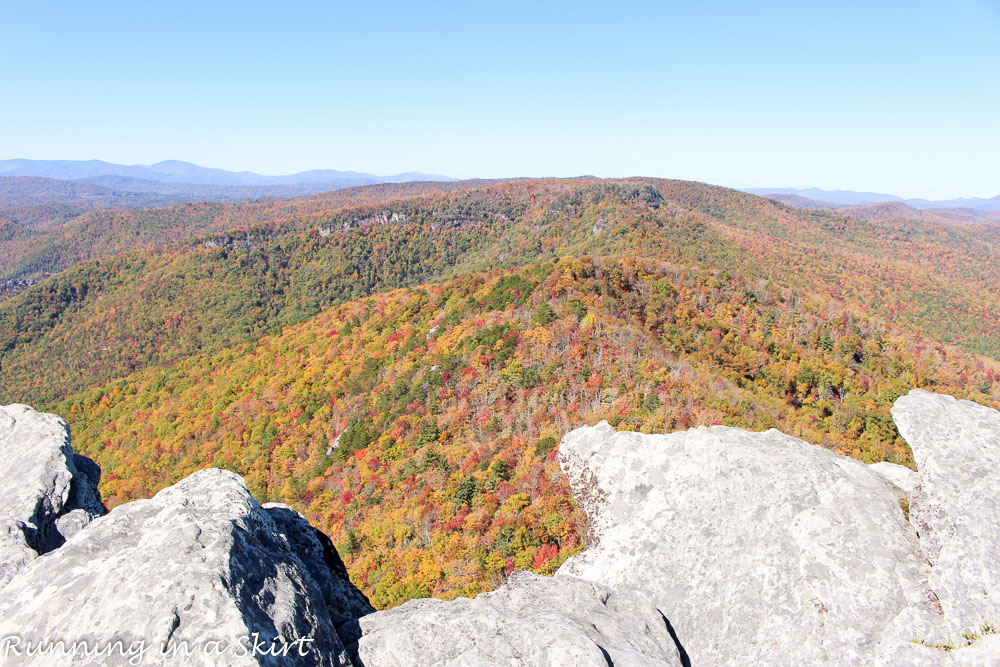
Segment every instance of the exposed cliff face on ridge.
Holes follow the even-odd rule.
[[[87,458],[74,454],[70,446],[69,426],[56,415],[39,413],[25,405],[0,406],[0,511],[0,587],[7,583],[14,574],[40,555],[57,547],[96,517],[106,513],[97,488],[100,475],[99,467]]]
[[[448,601],[424,598],[376,613],[353,585],[330,541],[287,505],[257,504],[238,475],[215,469],[200,471],[148,500],[128,503],[72,532],[97,512],[92,485],[97,473],[74,461],[63,421],[19,405],[3,409],[2,476],[5,512],[29,512],[31,525],[10,520],[0,560],[10,581],[0,588],[0,640],[88,640],[98,649],[120,640],[127,651],[55,662],[62,664],[356,665],[362,667],[421,665],[635,665],[994,664],[1000,660],[1000,552],[997,490],[1000,479],[1000,413],[968,402],[915,390],[897,401],[892,415],[914,451],[918,472],[888,464],[868,466],[772,430],[760,434],[718,426],[665,435],[616,432],[606,423],[569,432],[559,448],[560,462],[589,518],[590,545],[551,577],[517,571],[495,592]],[[29,657],[0,651],[0,664],[54,664],[50,655]],[[163,645],[194,648],[193,655],[159,653]],[[216,655],[205,655],[205,643],[215,641]],[[126,652],[141,643],[144,653]]]

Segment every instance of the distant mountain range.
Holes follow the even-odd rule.
[[[845,215],[872,221],[878,220],[899,219],[919,220],[940,224],[993,224],[1000,221],[1000,209],[977,208],[917,208],[901,201],[886,201],[877,203],[860,205],[843,205],[809,199],[798,195],[788,194],[765,194],[766,198],[779,202],[794,208],[832,211]]]
[[[341,187],[382,183],[396,183],[412,181],[449,181],[458,180],[449,177],[411,172],[386,176],[380,176],[352,171],[322,170],[312,170],[289,175],[271,176],[246,171],[238,172],[203,167],[183,161],[169,160],[150,165],[121,165],[98,160],[83,161],[10,159],[0,161],[0,176],[30,176],[69,180],[95,179],[101,177],[120,177],[166,183],[180,183],[200,185],[241,186],[313,186],[320,184]]]
[[[246,171],[233,171],[204,167],[183,161],[169,160],[149,165],[121,165],[98,160],[87,161],[10,159],[0,161],[0,177],[28,177],[54,179],[79,184],[71,188],[74,195],[82,195],[85,183],[106,189],[87,193],[97,200],[116,199],[111,207],[166,205],[188,201],[238,201],[266,197],[289,198],[357,186],[421,181],[452,182],[460,179],[440,175],[411,172],[382,176],[361,172],[326,169],[310,170],[288,175],[264,175]],[[799,208],[829,208],[899,202],[919,210],[960,208],[981,211],[1000,211],[1000,195],[992,198],[963,198],[947,200],[907,199],[891,194],[810,188],[743,188],[744,193],[766,196]],[[31,200],[32,183],[25,181],[0,187],[0,191],[6,190],[8,206],[12,205],[13,191],[28,191],[26,199]],[[35,183],[44,190],[59,189],[53,184],[44,185]],[[64,199],[66,205],[81,203],[69,197]],[[83,207],[95,208],[96,200]]]
[[[745,188],[744,192],[763,196],[772,195],[780,195],[803,198],[814,202],[844,206],[858,206],[888,202],[901,202],[917,209],[939,209],[964,208],[978,210],[1000,210],[1000,195],[992,198],[963,198],[947,200],[905,199],[894,195],[866,192],[859,192],[843,190],[825,190],[817,188]],[[796,200],[789,199],[784,202],[806,208],[809,204],[805,202],[792,203]]]
[[[11,159],[0,161],[0,219],[23,225],[46,225],[64,222],[83,212],[102,208],[127,209],[169,206],[191,202],[235,202],[265,198],[292,198],[360,186],[420,182],[454,182],[459,179],[415,172],[381,176],[351,171],[315,170],[282,176],[271,176],[203,167],[180,161],[166,161],[151,165],[119,165],[97,160],[84,161]]]

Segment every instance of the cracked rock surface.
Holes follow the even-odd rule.
[[[172,658],[167,664],[408,666],[551,665],[1000,665],[1000,412],[972,403],[917,390],[898,399],[891,413],[913,451],[917,471],[884,462],[869,466],[772,430],[760,434],[719,426],[663,435],[617,432],[605,422],[568,433],[559,448],[560,463],[588,517],[588,549],[565,562],[553,578],[515,571],[500,589],[471,598],[417,600],[377,613],[352,583],[330,540],[287,505],[256,503],[238,474],[215,469],[198,472],[150,498],[119,506],[105,516],[96,490],[100,469],[71,451],[65,422],[22,406],[0,407],[0,522],[0,638],[144,642],[152,648],[217,640],[231,648],[219,657]],[[248,655],[232,648],[256,633],[268,647],[310,637],[306,655]],[[75,660],[0,656],[0,664],[129,664],[128,656]],[[141,665],[167,662],[153,653]]]
[[[948,396],[915,390],[897,400],[891,412],[900,433],[912,449],[921,482],[910,503],[910,518],[920,535],[920,543],[931,567],[929,581],[942,606],[944,630],[953,642],[961,645],[962,635],[980,633],[985,624],[1000,629],[1000,412],[969,401],[960,401]]]
[[[509,665],[602,667],[611,664],[621,667],[644,667],[681,665],[680,655],[663,616],[648,600],[634,590],[614,591],[601,585],[568,576],[546,577],[525,571],[512,573],[506,584],[494,592],[448,601],[433,599],[412,600],[394,609],[363,617],[360,621],[363,634],[359,644],[359,658],[365,666],[421,667],[427,665],[462,667],[487,667]]]
[[[775,431],[756,433],[725,427],[700,428],[665,436],[618,432],[605,423],[570,432],[560,445],[560,462],[588,516],[590,546],[566,562],[557,575],[569,574],[615,587],[639,587],[671,621],[693,664],[1000,664],[996,632],[1000,611],[1000,413],[980,405],[920,390],[899,398],[891,411],[901,434],[912,447],[918,472],[886,463],[867,466]]]
[[[620,434],[605,422],[569,433],[560,445],[560,462],[587,517],[592,546],[566,562],[558,571],[612,586],[641,588],[673,624],[693,664],[817,664],[859,661],[904,608],[914,607],[928,614],[935,612],[925,585],[926,569],[914,529],[906,522],[894,492],[863,464],[773,430],[757,434],[720,425],[667,435]]]
[[[7,583],[16,573],[39,556],[56,548],[96,517],[106,512],[97,489],[100,469],[90,459],[74,454],[70,446],[70,433],[66,422],[55,415],[37,412],[26,405],[0,406],[0,488],[4,497],[0,507],[0,587]]]
[[[214,469],[200,471],[147,499],[120,505],[76,534],[55,551],[30,563],[0,591],[0,636],[16,635],[26,641],[36,639],[89,640],[101,644],[121,640],[126,646],[143,641],[155,657],[164,647],[188,645],[197,651],[193,657],[174,658],[170,664],[205,664],[206,642],[215,641],[226,650],[214,662],[227,665],[284,664],[311,665],[350,665],[350,660],[337,633],[331,607],[342,613],[368,603],[361,598],[337,599],[342,590],[331,579],[341,573],[324,571],[325,562],[307,562],[316,555],[316,538],[301,527],[300,518],[281,508],[265,509],[252,498],[242,478],[231,472]],[[277,641],[295,657],[292,663],[285,657],[243,655],[237,644],[248,646],[255,632],[270,650]],[[23,657],[9,664],[54,664],[47,656],[31,661]],[[115,655],[100,664],[127,664],[127,658]],[[92,664],[81,656],[61,664]],[[312,638],[312,643],[293,643],[300,638]]]

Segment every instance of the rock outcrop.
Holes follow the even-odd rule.
[[[892,412],[900,432],[913,449],[918,472],[884,462],[869,466],[772,430],[761,434],[719,426],[665,435],[617,432],[605,422],[566,434],[559,451],[560,463],[588,517],[589,548],[564,563],[554,578],[516,571],[500,589],[470,599],[414,601],[377,613],[352,583],[330,540],[287,505],[257,504],[238,475],[216,469],[201,471],[148,499],[119,506],[105,516],[96,488],[100,472],[93,463],[72,454],[65,422],[18,405],[0,409],[0,479],[4,501],[0,539],[0,582],[0,664],[354,665],[361,667],[516,665],[874,665],[1000,664],[1000,412],[967,402],[916,390],[898,400]],[[51,653],[30,657],[9,650],[39,641],[84,641],[97,655],[55,659]]]
[[[916,390],[898,400],[892,412],[901,434],[912,447],[919,472],[886,463],[867,466],[778,432],[753,433],[725,427],[700,428],[668,435],[617,433],[605,423],[568,433],[560,448],[560,462],[588,516],[591,543],[586,551],[564,563],[556,577],[569,574],[613,587],[639,587],[670,620],[694,664],[882,664],[1000,664],[1000,654],[993,650],[1000,612],[1000,413],[980,405]]]
[[[921,482],[910,503],[910,518],[919,533],[923,552],[931,565],[930,584],[940,602],[946,627],[953,639],[961,639],[960,635],[980,633],[984,624],[1000,628],[1000,412],[969,401],[958,401],[952,397],[914,390],[897,401],[891,411],[899,432],[911,447]]]
[[[719,426],[666,435],[618,433],[604,423],[568,433],[560,448],[560,462],[588,516],[589,549],[566,562],[558,571],[615,587],[640,587],[674,625],[679,639],[695,664],[807,664],[854,663],[864,658],[903,608],[916,608],[929,615],[935,612],[916,535],[889,486],[859,462],[775,431],[756,433]]]
[[[448,601],[429,599],[411,601],[396,608],[363,617],[360,622],[363,634],[358,647],[359,661],[367,667],[422,667],[428,665],[463,667],[489,667],[505,665],[604,667],[610,664],[620,667],[651,667],[683,664],[668,623],[659,611],[641,594],[628,590],[616,592],[601,585],[568,576],[545,577],[529,572],[514,572],[500,589],[491,593]]]
[[[57,416],[38,412],[25,405],[0,406],[0,491],[4,495],[0,504],[0,587],[7,583],[15,573],[42,554],[57,547],[96,517],[106,512],[97,489],[101,470],[91,461],[72,452],[68,425]]]
[[[372,610],[361,595],[343,577],[326,545],[303,519],[283,506],[264,508],[251,497],[242,478],[233,473],[215,469],[200,471],[148,499],[121,505],[80,531],[55,551],[30,563],[0,591],[0,637],[18,637],[22,642],[63,640],[89,642],[90,649],[110,651],[97,662],[108,665],[128,664],[135,654],[109,649],[115,642],[145,653],[142,664],[156,664],[170,658],[173,664],[249,664],[346,665],[352,664],[335,628],[354,612]],[[94,664],[82,655],[60,661],[49,656],[19,657],[16,664]]]

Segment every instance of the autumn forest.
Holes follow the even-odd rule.
[[[867,462],[914,463],[888,412],[894,400],[916,386],[1000,407],[1000,228],[992,220],[914,215],[877,207],[805,208],[702,183],[648,179],[603,180],[586,178],[372,185],[298,198],[81,211],[52,222],[0,220],[0,272],[8,285],[0,298],[0,403],[26,402],[64,416],[72,427],[74,448],[101,464],[101,491],[109,506],[148,496],[202,467],[224,467],[244,475],[255,497],[288,503],[333,538],[354,583],[381,609],[423,596],[450,597],[494,589],[516,568],[549,573],[585,546],[586,525],[556,461],[559,442],[567,430],[605,420],[621,429],[660,433],[720,423],[759,431],[774,428]]]

